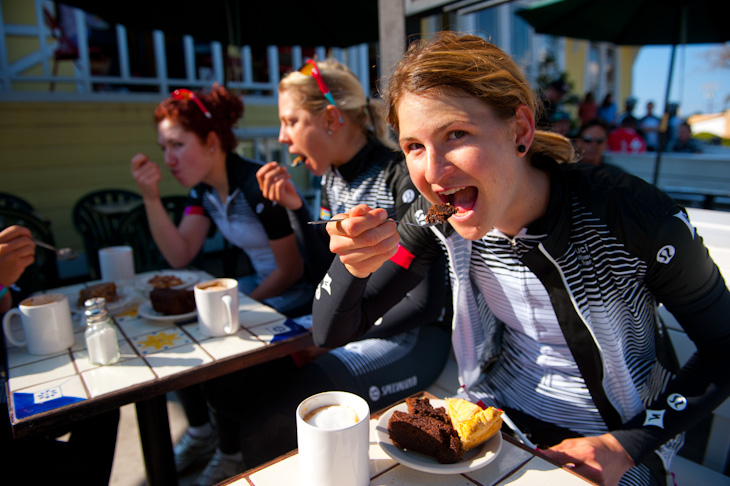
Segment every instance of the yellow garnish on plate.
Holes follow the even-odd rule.
[[[446,410],[452,422],[452,426],[456,429],[465,452],[480,445],[486,441],[499,431],[502,425],[502,410],[492,407],[484,409],[475,404],[463,399],[445,397]]]

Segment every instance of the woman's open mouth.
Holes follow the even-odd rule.
[[[443,203],[449,203],[457,209],[457,214],[464,213],[471,211],[476,203],[478,192],[477,188],[473,186],[467,186],[465,187],[458,187],[445,190],[437,193],[438,196]]]

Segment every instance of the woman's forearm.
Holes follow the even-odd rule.
[[[180,228],[175,226],[174,222],[170,218],[160,199],[150,201],[145,199],[145,209],[149,224],[150,231],[155,243],[169,265],[173,268],[182,268],[189,264],[194,258],[202,246],[202,239],[199,246],[191,245],[189,240],[185,238],[184,234],[181,232],[182,222]]]

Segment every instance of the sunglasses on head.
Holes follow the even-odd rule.
[[[336,104],[335,100],[321,75],[319,70],[314,60],[310,59],[299,69],[299,72],[305,75],[310,75],[314,78],[318,85],[319,89],[322,94],[333,107],[338,108]],[[340,124],[344,124],[341,113],[339,116],[339,120]]]
[[[598,144],[604,143],[607,140],[603,137],[594,137],[586,135],[582,137],[582,140],[587,143],[592,143],[594,142]]]
[[[170,94],[171,98],[175,100],[186,100],[193,101],[200,109],[205,116],[210,119],[212,116],[208,109],[204,106],[202,102],[191,90],[187,89],[177,89]]]

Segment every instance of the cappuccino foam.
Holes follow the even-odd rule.
[[[227,290],[228,286],[220,282],[214,282],[206,286],[199,286],[197,287],[201,290],[210,291],[216,291]]]
[[[349,427],[358,423],[359,419],[355,410],[348,406],[342,405],[330,405],[318,408],[310,412],[304,417],[304,421],[311,425],[322,429],[331,430]]]
[[[54,303],[63,299],[63,295],[53,294],[48,294],[46,295],[41,295],[28,298],[22,301],[19,305],[28,306],[39,306]]]

